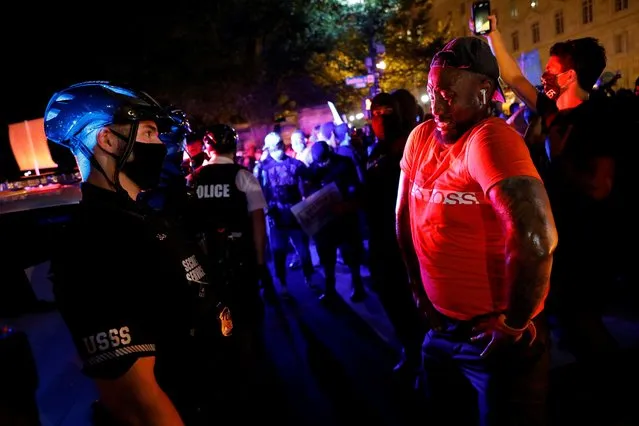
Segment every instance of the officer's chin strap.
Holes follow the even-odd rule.
[[[130,155],[133,150],[139,124],[137,121],[132,123],[130,133],[128,137],[116,131],[109,129],[115,135],[126,142],[126,146],[124,151],[119,157],[106,151],[105,152],[117,161],[115,170],[112,177],[109,177],[105,170],[96,159],[93,153],[81,140],[79,144],[79,150],[89,161],[94,168],[103,175],[107,182],[116,192],[128,195],[127,191],[122,186],[120,183],[119,176],[121,171]]]
[[[78,147],[78,151],[83,154],[84,157],[88,159],[92,167],[96,169],[100,174],[102,174],[106,181],[114,190],[118,191],[118,187],[106,173],[103,168],[100,164],[96,159],[92,151],[82,142],[80,142]]]
[[[122,187],[119,178],[120,174],[131,154],[133,150],[139,126],[139,122],[137,121],[132,122],[130,131],[128,137],[112,129],[109,129],[112,133],[122,140],[126,142],[125,150],[119,157],[111,154],[117,161],[116,165],[116,169],[114,173],[113,180],[117,190],[125,191]]]

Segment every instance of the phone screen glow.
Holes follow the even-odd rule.
[[[486,33],[490,31],[490,22],[488,19],[490,12],[490,2],[478,2],[473,4],[473,15],[475,31],[476,33],[481,34]]]

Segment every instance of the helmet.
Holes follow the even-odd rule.
[[[171,120],[169,116],[155,100],[143,92],[114,85],[105,81],[89,81],[76,84],[54,94],[46,107],[44,118],[45,136],[51,141],[72,149],[76,145],[75,138],[88,124],[99,120],[112,124],[124,124],[147,120],[155,121],[161,133],[170,130]]]
[[[267,134],[264,140],[264,148],[270,150],[268,151],[272,151],[277,150],[282,142],[282,139],[279,133],[275,132],[269,132],[271,133]]]
[[[234,128],[225,124],[215,124],[204,131],[203,142],[210,145],[216,153],[232,153],[236,152],[239,141],[239,136]]]
[[[159,136],[164,143],[168,145],[176,145],[179,147],[183,146],[184,139],[193,133],[190,122],[186,113],[180,109],[172,106],[166,109],[166,113],[168,120],[168,127],[163,128]]]

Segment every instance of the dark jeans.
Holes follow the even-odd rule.
[[[275,274],[281,284],[286,285],[286,260],[289,249],[289,242],[293,245],[299,256],[302,266],[304,275],[308,280],[312,277],[314,270],[309,248],[309,238],[301,229],[291,228],[282,228],[275,226],[269,226],[269,240],[273,256],[273,261],[275,270]]]
[[[322,228],[314,237],[314,239],[320,262],[323,268],[328,286],[334,287],[335,283],[335,279],[337,255],[337,249],[339,248],[344,262],[349,268],[354,281],[354,285],[361,285],[360,267],[362,263],[363,242],[362,242],[358,219],[356,215],[352,215],[347,217],[338,219]],[[328,289],[329,292],[335,289],[333,288]]]
[[[477,321],[459,321],[443,317],[443,326],[441,331],[430,330],[426,335],[422,348],[424,375],[422,384],[427,398],[427,407],[424,411],[429,424],[439,425],[450,424],[477,424],[481,426],[546,426],[546,402],[548,386],[549,356],[549,339],[547,326],[542,318],[536,319],[537,337],[531,346],[528,333],[518,342],[494,351],[484,358],[479,357],[488,342],[470,342]],[[456,419],[460,415],[465,415],[464,419]]]

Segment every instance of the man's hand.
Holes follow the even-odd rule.
[[[502,314],[496,317],[492,317],[476,326],[473,330],[477,334],[471,338],[471,342],[483,341],[487,341],[488,343],[480,355],[483,358],[487,356],[494,351],[511,344],[518,342],[527,330],[531,336],[530,344],[532,345],[536,337],[536,329],[533,323],[529,322],[525,328],[521,329],[515,329],[508,326],[505,322],[505,315]]]
[[[495,15],[489,15],[488,19],[490,23],[490,30],[488,33],[484,34],[484,38],[489,36],[493,33],[498,32],[497,24],[497,20]],[[475,28],[473,19],[471,18],[469,21],[469,27],[472,33],[475,34]]]
[[[272,276],[270,271],[267,265],[262,264],[257,266],[257,276],[259,284],[263,291],[264,300],[270,304],[274,303],[277,299],[274,285]]]
[[[275,292],[273,280],[271,273],[267,265],[258,265],[257,270],[257,278],[260,286],[264,291],[266,293],[273,293]]]
[[[118,424],[169,426],[185,426],[172,402],[158,384],[154,375],[155,361],[155,356],[146,356],[137,359],[131,368],[120,377],[113,379],[96,379],[95,383],[99,392],[101,405],[114,417]]]

